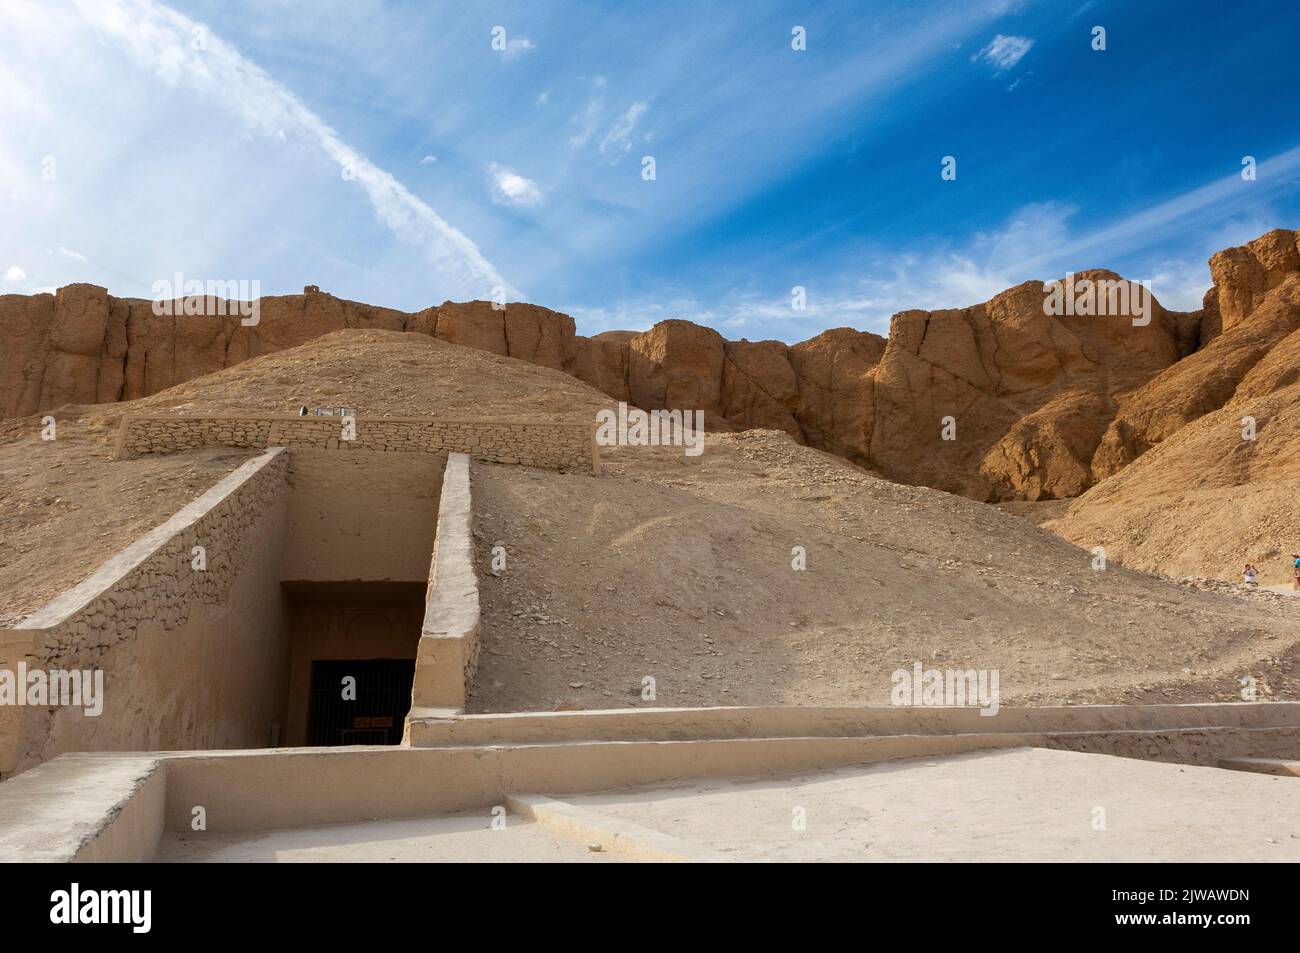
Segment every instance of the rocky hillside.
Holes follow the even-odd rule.
[[[1107,436],[1119,450],[1113,474],[1076,500],[1062,518],[1046,525],[1082,546],[1103,546],[1126,565],[1172,574],[1238,579],[1245,562],[1257,565],[1263,584],[1290,583],[1293,552],[1300,551],[1300,352],[1300,258],[1292,235],[1275,232],[1245,247],[1215,257],[1216,279],[1232,269],[1232,281],[1219,280],[1218,314],[1222,316],[1222,331],[1198,352],[1166,371],[1129,397]]]
[[[1050,316],[1044,312],[1045,285],[1028,281],[976,306],[954,310],[902,312],[893,318],[888,339],[844,327],[798,343],[733,341],[684,320],[664,321],[644,333],[612,332],[589,338],[576,335],[573,318],[538,306],[515,303],[498,312],[488,302],[450,303],[412,314],[348,301],[310,289],[304,294],[261,298],[259,324],[242,327],[238,317],[155,316],[150,301],[115,298],[98,286],[70,285],[54,295],[0,296],[0,416],[28,415],[66,403],[98,403],[141,398],[208,373],[345,328],[414,332],[566,372],[611,397],[644,407],[703,409],[709,430],[775,429],[903,482],[924,484],[984,500],[1069,499],[1115,473],[1186,424],[1226,404],[1246,374],[1298,325],[1291,299],[1270,294],[1300,267],[1296,233],[1280,230],[1211,258],[1212,287],[1201,311],[1169,312],[1152,301],[1150,323],[1135,326],[1128,317]],[[1079,272],[1078,280],[1119,279],[1111,272]],[[943,439],[944,418],[953,417],[952,439]]]

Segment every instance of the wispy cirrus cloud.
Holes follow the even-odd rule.
[[[627,153],[631,149],[633,135],[640,120],[648,108],[648,104],[644,102],[634,102],[626,111],[619,116],[604,137],[599,146],[599,152],[604,153],[611,151],[621,155]]]
[[[336,131],[292,93],[204,25],[154,0],[76,0],[77,9],[102,37],[124,50],[138,67],[153,71],[160,82],[170,87],[186,87],[233,115],[252,134],[310,144],[339,166],[343,180],[354,182],[366,195],[379,221],[404,241],[420,248],[437,285],[448,294],[482,297],[496,286],[514,290],[471,240],[395,178],[341,138]]]
[[[1002,72],[1012,69],[1026,56],[1034,44],[1034,40],[1028,37],[997,34],[989,43],[970,58],[972,62],[982,60]]]

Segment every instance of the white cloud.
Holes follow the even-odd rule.
[[[1225,243],[1236,244],[1260,234],[1250,232],[1257,222],[1242,219],[1241,207],[1248,195],[1243,189],[1258,190],[1256,201],[1261,201],[1273,190],[1287,189],[1300,168],[1300,144],[1285,152],[1258,163],[1258,183],[1243,183],[1238,173],[1233,173],[1079,236],[1065,236],[1058,244],[1041,246],[1043,250],[1026,255],[1024,267],[1038,269],[1051,262],[1066,261],[1077,263],[1072,267],[1094,267],[1076,264],[1086,258],[1101,255],[1113,257],[1136,248],[1140,248],[1195,226],[1205,227],[1207,222],[1221,217],[1225,207],[1238,209],[1236,220],[1220,237],[1243,236]],[[1258,218],[1259,224],[1269,220],[1268,216]]]
[[[492,199],[496,204],[511,207],[528,207],[538,204],[543,197],[537,183],[500,164],[491,163],[489,167]]]
[[[510,56],[519,53],[535,49],[535,46],[529,38],[524,37],[507,40],[505,55]]]
[[[579,129],[568,141],[571,148],[577,149],[587,145],[595,134],[598,119],[604,101],[598,96],[593,96],[588,101],[583,111],[574,117],[572,121]]]
[[[731,291],[706,304],[685,295],[618,303],[609,308],[571,309],[583,333],[614,328],[641,330],[667,318],[682,318],[722,330],[730,337],[775,338],[792,342],[812,337],[827,328],[847,326],[886,335],[893,314],[911,309],[930,310],[966,307],[986,301],[1006,289],[1036,276],[1024,273],[1020,263],[1029,250],[1061,242],[1075,208],[1054,202],[1024,207],[1000,229],[980,234],[959,248],[923,253],[893,253],[854,263],[853,275],[811,275],[803,282],[807,295],[804,311],[794,311],[788,290],[772,295]]]
[[[519,294],[481,253],[476,244],[389,174],[342,140],[334,130],[287,89],[209,30],[206,34],[206,49],[199,55],[191,55],[190,41],[200,24],[152,0],[74,0],[80,13],[103,37],[120,46],[142,69],[151,70],[166,86],[190,88],[235,116],[247,132],[281,138],[315,147],[347,173],[342,177],[363,189],[379,221],[404,241],[421,248],[440,294],[482,296],[493,286],[505,287],[512,294]]]
[[[438,161],[438,157],[433,155],[425,155],[420,161],[420,165],[425,166],[432,165]]]
[[[1161,263],[1155,273],[1149,276],[1151,291],[1161,305],[1168,309],[1182,311],[1195,311],[1202,307],[1204,295],[1212,283],[1206,261],[1202,259],[1198,261],[1174,260]]]
[[[16,265],[12,265],[6,271],[4,275],[4,281],[7,283],[23,283],[27,281],[27,276],[23,269]]]
[[[989,43],[971,58],[972,63],[982,58],[1001,72],[1015,67],[1034,45],[1033,38],[997,34]]]
[[[611,149],[616,149],[621,154],[626,153],[632,146],[632,136],[641,117],[648,108],[648,104],[644,102],[635,102],[615,122],[600,143],[599,149],[602,154]]]
[[[86,256],[80,253],[60,245],[56,250],[59,255],[85,264],[88,260]]]

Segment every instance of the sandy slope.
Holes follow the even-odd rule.
[[[1261,396],[1242,395],[1221,409],[1192,422],[1115,476],[1097,485],[1073,503],[1063,517],[1044,525],[1082,546],[1101,545],[1125,565],[1169,574],[1238,580],[1247,561],[1259,567],[1261,584],[1291,582],[1293,552],[1300,552],[1300,385],[1291,385]],[[1242,419],[1248,415],[1257,422],[1255,440],[1242,440]]]
[[[17,626],[25,617],[86,576],[138,534],[166,520],[184,504],[205,491],[249,456],[247,452],[222,447],[186,454],[119,463],[110,462],[114,427],[91,408],[66,407],[55,410],[57,439],[46,442],[30,432],[40,426],[39,420],[25,419],[8,423],[0,437],[0,562],[0,628]]]
[[[641,705],[642,678],[656,678],[657,704],[888,704],[892,671],[921,660],[927,667],[997,669],[1004,702],[1237,699],[1237,674],[1253,674],[1277,694],[1296,687],[1288,664],[1267,662],[1292,650],[1300,636],[1300,606],[1275,595],[1199,591],[1118,567],[1094,572],[1090,555],[1022,518],[944,492],[889,483],[772,431],[711,436],[706,454],[692,461],[674,450],[625,449],[608,455],[607,475],[598,478],[483,466],[474,469],[481,566],[488,567],[493,544],[506,546],[507,571],[486,578],[483,654],[471,704],[474,710]],[[807,572],[791,569],[791,546],[807,549]]]

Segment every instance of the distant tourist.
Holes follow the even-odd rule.
[[[1295,561],[1293,568],[1293,588],[1300,591],[1300,553],[1293,553],[1292,556]]]
[[[1243,574],[1245,585],[1253,587],[1257,584],[1258,570],[1251,564],[1246,564]]]

